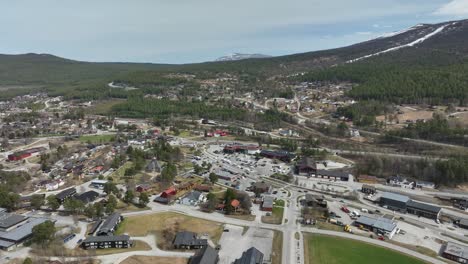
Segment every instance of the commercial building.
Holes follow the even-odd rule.
[[[296,174],[302,175],[306,175],[308,176],[317,174],[317,170],[316,161],[313,159],[308,157],[304,157],[298,162],[295,168]]]
[[[130,236],[126,235],[120,235],[116,236],[93,236],[87,237],[83,242],[82,240],[81,247],[84,249],[96,249],[117,248],[127,248],[132,247],[133,243],[134,242],[130,240]]]
[[[357,226],[361,226],[370,230],[380,235],[384,235],[388,237],[390,239],[394,236],[397,230],[397,224],[390,219],[389,219],[385,217],[381,217],[375,218],[367,216],[360,216],[355,222],[356,227]]]
[[[389,209],[392,210],[401,212],[406,213],[407,207],[407,203],[409,202],[410,198],[406,196],[394,193],[386,192],[384,192],[381,197],[380,200],[380,205]]]
[[[398,211],[403,213],[407,213],[428,218],[433,219],[438,219],[440,215],[441,211],[440,207],[412,200],[406,196],[394,193],[384,192],[380,198],[380,205],[387,208],[391,210]]]
[[[177,233],[175,238],[173,242],[173,245],[175,249],[199,249],[208,245],[208,243],[207,239],[199,239],[197,234],[193,232],[183,231]]]
[[[42,152],[46,150],[46,148],[42,147],[36,147],[38,148],[33,148],[21,151],[16,152],[12,154],[8,155],[8,160],[11,161],[16,161],[21,160],[25,158],[30,157],[34,154]]]
[[[42,218],[34,218],[16,214],[8,213],[2,208],[0,208],[0,249],[6,250],[10,250],[28,240],[32,235],[32,230],[35,226],[45,222],[48,219]]]
[[[254,247],[252,247],[247,250],[248,251],[243,252],[241,258],[235,260],[233,264],[263,264],[263,262],[264,254]]]
[[[432,219],[438,219],[440,215],[441,211],[440,207],[411,200],[409,200],[407,204],[407,211],[408,213]]]
[[[217,264],[219,260],[219,256],[217,251],[209,245],[200,249],[190,258],[189,263],[190,264]]]
[[[270,193],[272,187],[271,184],[270,184],[263,182],[256,182],[252,184],[251,189],[254,193],[259,194],[266,193]]]
[[[257,145],[252,145],[254,144],[249,145],[235,144],[229,144],[231,145],[227,145],[223,148],[223,152],[226,153],[230,154],[237,153],[242,153],[252,155],[259,154],[260,152],[260,147]]]
[[[121,213],[114,212],[106,218],[99,230],[97,232],[97,236],[112,236],[117,228],[118,224],[123,220],[123,217],[119,214]]]
[[[464,218],[458,221],[458,226],[465,229],[468,229],[468,219],[466,218]]]
[[[260,156],[267,158],[280,160],[284,162],[290,162],[295,156],[294,154],[290,153],[287,151],[279,151],[267,150],[263,150],[260,152]]]
[[[468,248],[467,246],[451,242],[448,242],[446,246],[441,246],[443,247],[442,254],[443,257],[459,263],[468,263]]]
[[[338,181],[338,180],[343,181],[348,181],[350,176],[350,173],[345,171],[341,171],[323,170],[317,170],[317,171],[313,176],[320,178],[328,179]]]

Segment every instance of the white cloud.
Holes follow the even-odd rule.
[[[468,0],[453,0],[450,2],[445,4],[434,12],[434,14],[438,15],[449,16],[463,16],[468,15]]]

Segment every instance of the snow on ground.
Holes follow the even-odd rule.
[[[412,47],[423,42],[428,39],[441,32],[442,32],[447,25],[443,25],[432,32],[428,34],[423,37],[416,40],[412,42],[407,44],[394,47],[383,51],[368,55],[362,57],[347,61],[347,63],[353,63],[361,60],[379,55],[397,50],[408,47]]]

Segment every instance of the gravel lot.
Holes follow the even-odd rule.
[[[220,240],[221,249],[219,253],[220,259],[219,264],[230,264],[236,260],[237,258],[241,257],[242,253],[251,247],[255,247],[259,250],[264,254],[264,260],[269,260],[271,255],[273,236],[273,231],[264,229],[253,228],[249,228],[247,232],[243,235],[242,235],[244,228],[239,226],[227,225],[224,227],[230,231],[228,232],[224,232]]]

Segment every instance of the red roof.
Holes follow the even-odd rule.
[[[160,196],[166,198],[169,196],[175,195],[177,192],[175,188],[173,187],[171,187],[167,189],[163,192],[162,192]]]
[[[235,199],[231,201],[231,206],[235,207],[235,208],[239,207],[240,204],[239,200]]]

